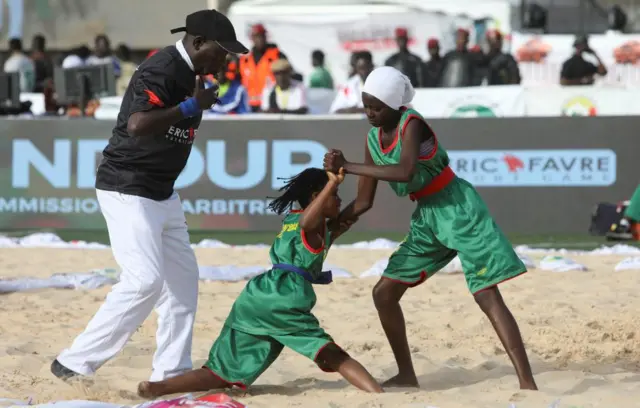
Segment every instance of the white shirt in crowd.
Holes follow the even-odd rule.
[[[63,62],[62,63],[62,68],[64,69],[81,67],[87,65],[87,61],[74,54],[71,54],[64,58]]]
[[[262,96],[261,109],[268,112],[270,105],[270,100],[272,92],[275,92],[275,97],[276,103],[280,110],[286,110],[291,111],[303,108],[308,107],[307,96],[307,91],[305,85],[301,82],[292,80],[289,89],[284,91],[276,86],[271,86],[265,87]]]
[[[336,113],[337,110],[357,107],[362,108],[364,107],[361,96],[362,88],[364,84],[360,76],[359,75],[355,75],[348,79],[346,83],[340,86],[337,91],[336,96],[330,108],[330,113]]]
[[[29,57],[24,54],[20,54],[16,53],[11,56],[5,61],[4,70],[7,73],[18,73],[20,78],[20,88],[21,92],[33,92],[36,83],[35,72],[35,67],[33,62]]]

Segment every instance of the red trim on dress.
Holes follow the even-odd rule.
[[[292,210],[294,209],[290,210],[290,213],[303,213],[303,210],[302,209],[296,210]]]
[[[516,275],[505,279],[490,286],[479,290],[473,293],[474,296],[484,291],[497,287],[498,285],[503,283],[520,276],[528,272],[527,270],[524,271]]]
[[[230,382],[224,379],[217,374],[210,368],[206,366],[201,367],[205,369],[215,377],[219,380],[226,384],[230,386],[229,388],[233,387],[231,386],[236,386],[246,391],[247,387],[245,384],[238,382]]]
[[[324,236],[322,240],[322,245],[320,248],[316,249],[311,246],[307,241],[305,232],[301,227],[300,232],[301,230],[301,236],[303,244],[308,251],[315,255],[319,254],[324,250],[325,246],[325,241]]]
[[[421,284],[425,281],[427,280],[428,276],[427,272],[423,270],[422,272],[421,270],[420,277],[414,282],[407,282],[387,277],[383,276],[380,278],[383,279],[390,280],[390,281],[401,284],[411,287],[415,287]]]

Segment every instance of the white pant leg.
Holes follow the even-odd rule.
[[[70,348],[63,351],[58,358],[61,364],[78,373],[85,375],[91,375],[107,361],[120,352],[131,336],[148,316],[160,297],[164,283],[162,235],[166,217],[166,211],[163,203],[139,197],[112,192],[97,190],[97,197],[108,227],[113,254],[121,270],[120,281],[114,286],[103,304],[89,323],[84,332],[77,337]]]
[[[167,202],[168,207],[167,220],[163,234],[164,274],[165,281],[162,295],[156,307],[158,315],[157,349],[153,359],[153,371],[150,381],[159,381],[176,376],[192,368],[191,352],[193,327],[197,305],[199,272],[195,255],[190,243],[186,221],[179,196],[176,192]]]

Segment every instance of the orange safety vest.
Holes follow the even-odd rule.
[[[275,79],[271,69],[271,64],[279,58],[280,52],[278,48],[268,48],[257,64],[253,57],[253,53],[246,55],[240,57],[240,71],[243,85],[247,91],[249,98],[249,105],[253,107],[262,105],[261,104],[263,90],[266,85],[275,83]]]

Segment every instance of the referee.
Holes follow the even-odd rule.
[[[98,201],[107,225],[113,254],[121,270],[120,282],[114,286],[84,332],[77,337],[70,348],[64,350],[51,365],[51,373],[64,380],[74,377],[91,375],[122,349],[133,334],[155,308],[158,314],[157,349],[153,358],[152,381],[164,380],[191,369],[192,334],[198,294],[198,266],[191,246],[179,195],[174,190],[174,183],[186,164],[204,111],[216,102],[217,88],[205,89],[198,76],[217,73],[225,63],[228,54],[243,54],[249,51],[237,39],[233,25],[225,16],[214,10],[202,10],[186,16],[186,25],[170,32],[185,32],[184,37],[175,44],[161,50],[141,64],[132,78],[125,93],[115,127],[97,172],[96,187]]]

